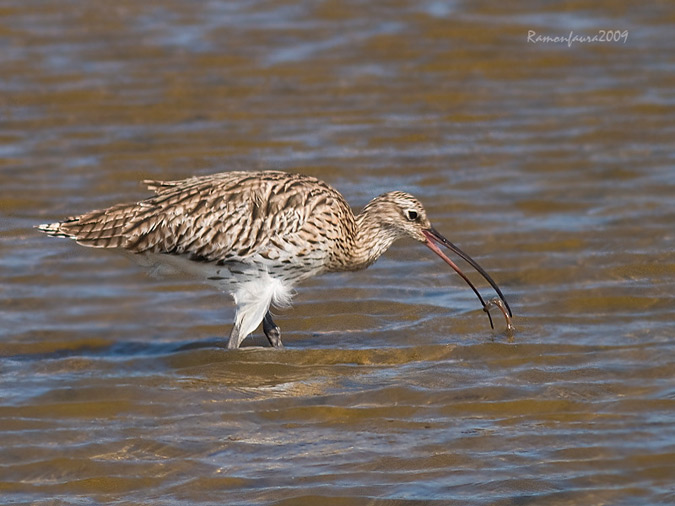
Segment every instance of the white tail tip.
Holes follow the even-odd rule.
[[[45,224],[41,224],[36,226],[37,229],[50,235],[64,235],[60,230],[60,222]]]

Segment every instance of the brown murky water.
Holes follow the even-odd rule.
[[[480,2],[190,1],[47,2],[15,0],[0,5],[0,449],[0,496],[2,504],[256,504],[301,505],[515,504],[652,505],[675,504],[675,65],[674,12],[669,2],[525,2],[517,7]],[[517,332],[510,342],[501,325],[492,333],[471,291],[442,262],[417,243],[401,242],[366,272],[320,277],[299,287],[294,307],[278,316],[287,347],[281,351],[259,348],[230,352],[214,347],[177,351],[181,346],[226,336],[234,312],[227,298],[191,281],[150,278],[127,258],[40,235],[32,225],[148,194],[137,183],[144,178],[170,179],[245,167],[295,170],[320,177],[338,188],[357,208],[386,189],[406,189],[424,200],[437,228],[475,257],[498,281],[513,305]],[[602,29],[629,30],[626,43],[527,43],[528,29],[542,35],[595,34]]]

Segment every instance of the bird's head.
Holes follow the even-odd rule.
[[[373,200],[366,208],[376,220],[379,226],[395,240],[404,237],[410,237],[421,242],[427,242],[423,231],[432,228],[422,204],[413,196],[407,193],[399,191],[395,191],[381,195]]]
[[[460,275],[476,294],[488,315],[492,327],[492,320],[488,311],[489,306],[469,279],[455,263],[438,246],[443,246],[459,256],[480,273],[496,292],[503,303],[509,316],[512,315],[510,308],[498,286],[486,271],[474,260],[442,235],[431,225],[424,208],[420,201],[410,194],[398,191],[394,191],[379,196],[369,203],[363,211],[377,222],[381,230],[389,236],[391,242],[399,238],[410,237],[424,244],[441,258]]]

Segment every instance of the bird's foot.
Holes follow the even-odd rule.
[[[263,320],[263,330],[269,342],[272,347],[283,347],[281,339],[281,334],[280,329],[275,323],[272,318],[271,313],[268,311]]]

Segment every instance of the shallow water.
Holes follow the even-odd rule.
[[[0,502],[7,504],[197,504],[356,505],[675,504],[675,222],[673,12],[669,4],[526,2],[515,8],[480,2],[251,2],[123,1],[108,5],[75,0],[67,5],[9,0],[0,9],[0,219]],[[278,311],[286,349],[269,350],[260,334],[250,340],[253,347],[232,352],[217,347],[234,314],[228,298],[188,279],[153,279],[122,255],[87,249],[37,233],[32,225],[147,195],[138,182],[247,168],[294,170],[326,179],[358,208],[383,190],[402,189],[419,196],[437,228],[481,263],[502,287],[514,311],[515,336],[508,338],[497,310],[493,332],[472,293],[450,269],[421,245],[401,240],[368,271],[320,277],[299,286],[293,309]],[[529,29],[551,36],[611,29],[629,30],[627,43],[528,44]]]

